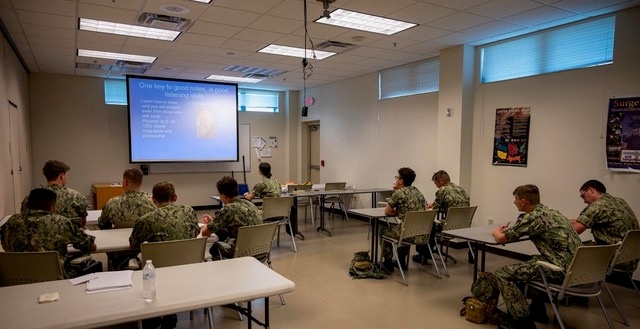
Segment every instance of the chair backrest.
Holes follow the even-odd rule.
[[[182,265],[202,262],[204,259],[204,255],[207,237],[157,242],[146,242],[141,244],[142,264],[145,264],[147,260],[151,259],[155,268],[162,267]]]
[[[279,217],[285,217],[289,218],[293,201],[293,197],[268,197],[263,199],[263,220],[270,218]]]
[[[421,211],[415,211],[407,212],[403,221],[399,238],[399,241],[416,236],[421,235],[429,235],[431,232],[432,226],[437,215],[439,211],[435,210],[425,210]]]
[[[35,283],[38,282],[51,281],[63,279],[63,274],[57,251],[46,251],[44,252],[0,252],[0,286],[6,286]]]
[[[346,184],[346,182],[330,182],[325,184],[325,191],[335,191],[342,190],[345,188]]]
[[[277,221],[258,225],[243,226],[238,228],[238,234],[235,247],[234,258],[249,256],[261,256],[260,259],[266,261],[268,260],[271,251],[271,247],[278,223]]]
[[[615,265],[635,260],[640,258],[640,230],[630,230],[626,235],[617,251],[612,262],[609,272],[610,275],[613,270]]]
[[[478,206],[470,206],[468,207],[452,207],[448,208],[448,209],[443,228],[443,230],[451,230],[463,228],[467,228],[471,226],[472,220]]]
[[[615,253],[619,246],[617,244],[613,245],[583,246],[578,247],[570,265],[568,269],[560,292],[558,298],[562,299],[564,295],[564,291],[568,288],[578,285],[596,283],[602,282],[606,277],[610,263]]]

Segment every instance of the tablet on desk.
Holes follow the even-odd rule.
[[[238,194],[239,196],[243,196],[244,194],[249,192],[249,189],[248,184],[245,184],[242,183],[238,184]]]

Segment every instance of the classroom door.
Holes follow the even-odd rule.
[[[314,183],[320,183],[320,123],[316,123],[308,125],[308,140],[309,144],[307,148],[309,152],[308,157],[308,161],[309,165],[308,170],[308,176],[310,181]]]
[[[20,128],[18,107],[10,101],[8,101],[9,121],[10,136],[9,149],[12,165],[11,171],[13,183],[13,201],[14,206],[13,213],[16,213],[20,211],[20,204],[23,196],[22,185],[21,145],[20,140]]]

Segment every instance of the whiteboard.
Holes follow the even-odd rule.
[[[243,155],[245,162],[245,171],[250,172],[251,157],[250,136],[250,124],[241,124],[238,126],[239,138],[239,157],[240,161],[234,162],[199,163],[155,163],[149,164],[149,174],[172,173],[184,173],[193,172],[197,173],[214,172],[242,172],[242,161]]]

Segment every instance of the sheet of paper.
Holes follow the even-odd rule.
[[[96,291],[100,290],[116,288],[129,287],[132,285],[132,279],[133,271],[129,270],[127,271],[122,271],[104,272],[96,273],[98,277],[90,280],[87,284],[87,291]]]
[[[91,273],[75,278],[67,280],[73,285],[78,285],[78,284],[86,282],[98,277],[97,273]]]

